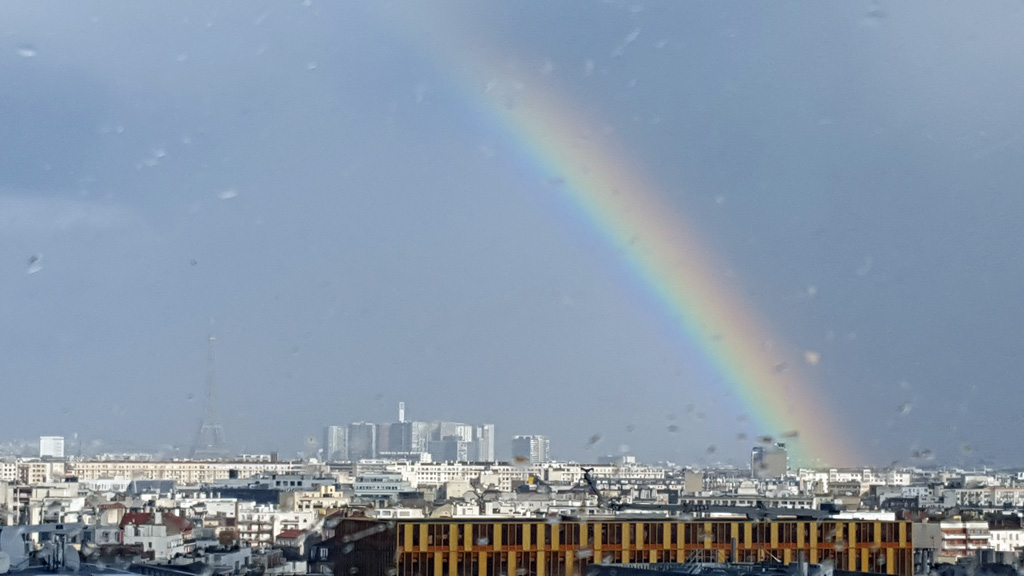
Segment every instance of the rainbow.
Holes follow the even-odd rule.
[[[759,321],[755,313],[722,276],[713,254],[701,241],[694,225],[667,200],[657,182],[574,103],[558,92],[502,77],[506,62],[490,54],[486,42],[450,42],[464,34],[463,27],[446,20],[446,39],[435,36],[423,43],[438,51],[432,55],[485,123],[521,154],[522,161],[542,179],[558,179],[559,190],[568,196],[571,209],[580,213],[598,235],[624,257],[626,263],[689,342],[708,360],[717,375],[739,400],[755,425],[766,435],[774,434],[787,443],[794,461],[810,465],[851,465],[864,463],[819,400],[820,394],[794,370],[781,372],[784,361],[817,364],[817,352],[790,350]],[[508,106],[508,86],[515,86],[515,106]]]

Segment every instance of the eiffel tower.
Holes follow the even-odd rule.
[[[190,455],[191,459],[216,459],[225,458],[229,455],[225,443],[223,429],[220,419],[217,404],[215,385],[215,337],[210,335],[209,342],[206,400],[203,415]]]

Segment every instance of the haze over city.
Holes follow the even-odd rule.
[[[191,445],[204,408],[208,336],[217,336],[216,389],[227,443],[234,452],[303,452],[327,425],[392,421],[401,400],[414,420],[495,423],[498,458],[507,458],[512,435],[546,435],[560,460],[629,453],[642,461],[745,464],[760,437],[769,436],[824,462],[833,454],[847,465],[1022,464],[1015,438],[1022,428],[1022,266],[1022,64],[1024,9],[1009,4],[842,3],[517,3],[495,8],[450,3],[361,7],[325,2],[191,2],[128,4],[85,1],[65,4],[10,2],[0,8],[0,384],[3,393],[0,441],[75,434],[94,451],[169,451]]]

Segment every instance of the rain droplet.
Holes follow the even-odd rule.
[[[674,433],[679,431],[679,426],[674,424],[672,424],[667,427],[667,429],[670,433]]]
[[[190,265],[193,266],[194,266],[197,264],[197,260],[195,259],[191,259],[190,261]]]
[[[602,436],[598,434],[594,434],[589,438],[587,443],[587,447],[593,446],[600,442]]]
[[[741,433],[737,434],[737,440],[740,441],[745,441],[749,438],[748,437],[746,433]]]
[[[910,402],[904,402],[899,405],[897,409],[899,415],[903,416],[908,414],[912,411],[912,406]]]
[[[318,66],[316,61],[312,61],[308,63],[307,62],[306,69],[310,71],[316,70]]]
[[[633,432],[635,429],[635,425],[631,424],[628,424],[626,427],[626,431],[629,432]]]
[[[37,52],[35,48],[31,45],[27,44],[23,44],[18,46],[16,51],[19,56],[23,58],[32,58],[37,56]]]
[[[34,274],[42,270],[41,260],[42,258],[42,254],[33,254],[28,260],[27,274]]]
[[[821,356],[819,352],[810,350],[804,351],[804,359],[806,363],[812,366],[815,366],[819,364]]]
[[[774,440],[772,436],[765,435],[763,436],[758,437],[758,441],[761,443],[766,444],[770,444],[774,442]]]
[[[961,445],[961,449],[964,454],[970,454],[973,450],[970,444],[965,443]]]
[[[776,374],[779,374],[788,371],[788,364],[785,362],[779,362],[774,365],[773,370]]]
[[[481,537],[475,542],[479,546],[485,546],[489,544],[489,538],[485,537]]]
[[[237,190],[231,188],[229,189],[225,189],[218,193],[218,197],[222,200],[227,200],[237,198],[238,194]]]
[[[811,298],[817,297],[816,296],[818,292],[818,288],[814,285],[809,285],[806,289],[806,295]]]
[[[593,551],[588,548],[580,548],[577,553],[577,558],[584,559],[590,559],[593,555]]]
[[[193,393],[189,393],[188,395],[187,393],[187,400],[189,401],[193,401],[194,399],[194,395]]]
[[[706,450],[706,454],[710,455],[715,453],[717,449],[715,445],[713,444],[708,446]]]
[[[342,548],[342,553],[344,554],[348,554],[352,552],[355,548],[354,544],[350,542],[350,543],[345,544]]]
[[[799,436],[799,431],[797,430],[791,430],[782,434],[782,437],[788,439],[797,439]]]

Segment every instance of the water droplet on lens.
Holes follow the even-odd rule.
[[[17,47],[17,53],[20,57],[25,58],[32,58],[36,56],[37,52],[35,48],[31,45],[27,44],[22,44]]]
[[[230,188],[231,189],[226,189],[218,193],[218,197],[222,200],[227,200],[235,198],[239,195],[236,189]]]
[[[480,537],[475,543],[479,546],[485,546],[489,544],[489,539],[486,537]]]
[[[911,412],[912,406],[910,402],[906,402],[899,405],[897,410],[899,415],[903,416],[908,414]]]
[[[679,431],[679,429],[678,425],[672,424],[667,427],[667,428],[670,433],[674,433]]]
[[[42,270],[41,260],[42,258],[42,254],[33,254],[28,260],[27,274],[34,274]]]
[[[815,366],[819,364],[821,356],[819,352],[809,350],[804,352],[804,359],[806,363],[812,366]]]

